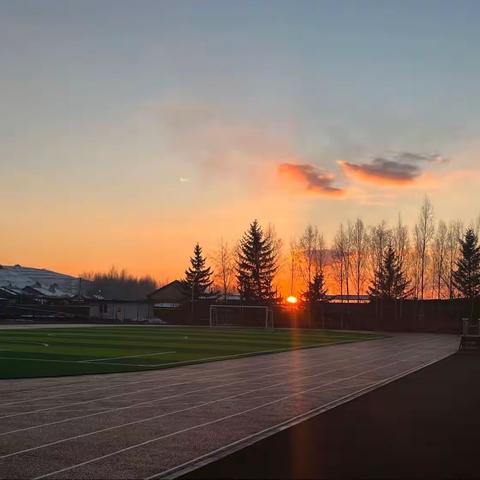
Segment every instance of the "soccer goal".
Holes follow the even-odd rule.
[[[235,305],[215,304],[210,306],[210,327],[231,327],[274,328],[273,311],[270,307],[266,306],[252,305]]]

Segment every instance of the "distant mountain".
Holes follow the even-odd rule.
[[[79,294],[81,290],[83,293],[87,284],[91,283],[78,277],[77,277],[48,270],[21,266],[17,265],[12,266],[0,265],[0,287],[5,286],[10,286],[22,289],[28,286],[40,285],[47,288],[55,285],[63,291],[73,295]]]

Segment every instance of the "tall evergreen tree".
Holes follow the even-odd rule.
[[[453,274],[453,284],[465,298],[472,300],[480,294],[480,247],[478,244],[478,238],[473,229],[469,228],[466,232],[464,238],[460,240],[461,252],[460,257],[456,262],[456,268]]]
[[[371,297],[389,300],[397,300],[406,298],[409,293],[409,282],[400,260],[395,251],[395,250],[390,242],[384,251],[382,260],[375,272],[373,282],[369,289],[369,293]]]
[[[326,297],[327,291],[325,284],[323,271],[319,270],[313,277],[308,286],[306,291],[303,293],[303,297],[304,301],[311,305],[315,305],[316,302]]]
[[[206,267],[206,260],[202,254],[202,249],[198,243],[194,246],[194,255],[190,259],[191,266],[185,271],[185,278],[183,281],[184,288],[187,294],[196,298],[206,294],[210,288],[213,282],[211,278],[213,273],[210,267]]]
[[[277,264],[278,259],[274,242],[272,236],[264,233],[258,221],[254,220],[250,225],[248,229],[243,236],[240,242],[237,254],[236,265],[236,275],[238,288],[242,301],[251,302],[268,303],[273,301],[276,297],[276,293],[273,288],[273,279],[278,267]]]

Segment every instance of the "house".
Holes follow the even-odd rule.
[[[43,285],[38,282],[34,283],[36,284],[25,286],[22,291],[26,295],[33,297],[38,301],[57,300],[63,300],[70,299],[74,297],[74,295],[63,290],[59,288],[57,284],[54,283],[47,287]]]
[[[30,298],[23,290],[15,287],[9,286],[0,287],[0,297],[6,300],[8,304],[13,304],[29,302]]]
[[[93,300],[90,300],[88,305],[90,318],[100,320],[110,320],[122,322],[143,322],[151,320],[154,316],[153,307],[151,303],[143,300],[136,301],[132,300],[114,300],[97,299]]]
[[[370,296],[362,294],[361,295],[351,294],[347,295],[333,294],[331,295],[327,294],[324,298],[325,300],[336,303],[365,303],[370,301]]]
[[[148,300],[153,304],[155,308],[159,308],[174,309],[181,308],[184,303],[189,301],[188,294],[187,296],[182,284],[179,280],[175,280],[159,288],[147,296]]]

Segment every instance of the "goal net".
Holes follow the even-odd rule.
[[[246,327],[269,328],[274,328],[273,316],[273,312],[271,308],[266,306],[250,305],[233,305],[215,304],[210,306],[210,327]]]

